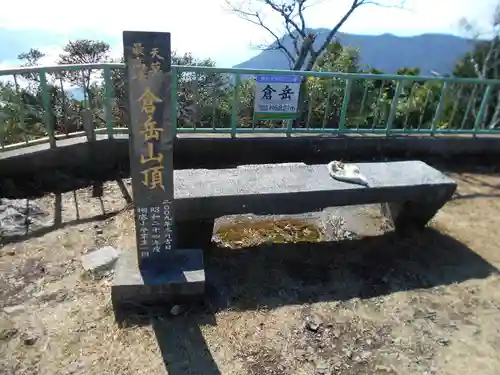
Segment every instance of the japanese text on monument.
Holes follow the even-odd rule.
[[[141,152],[139,162],[141,166],[142,184],[150,190],[159,189],[165,193],[164,178],[164,157],[159,147],[163,129],[154,118],[157,103],[162,103],[162,99],[155,95],[150,86],[146,85],[137,101],[140,105],[140,112],[146,115],[146,119],[141,123],[139,132],[144,141],[145,147]],[[172,248],[172,238],[171,201],[163,201],[163,206],[141,207],[137,208],[139,239],[139,249],[141,257],[150,257],[150,252],[161,252],[163,246],[167,249]],[[146,51],[142,43],[133,43],[132,50],[132,79],[144,82],[161,71],[161,65],[164,58],[161,54],[159,48],[154,47],[149,51],[150,59],[150,68],[145,64],[144,59]]]

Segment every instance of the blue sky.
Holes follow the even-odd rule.
[[[246,60],[260,52],[251,46],[272,42],[265,31],[227,12],[224,8],[224,0],[152,0],[137,2],[110,0],[87,0],[77,3],[60,0],[3,1],[0,17],[0,68],[19,65],[16,59],[18,53],[37,47],[47,54],[43,64],[53,64],[66,40],[80,38],[102,39],[111,44],[115,56],[121,56],[121,30],[142,30],[171,31],[173,48],[180,52],[192,52],[195,56],[213,58],[218,66],[229,67]],[[465,16],[477,23],[484,31],[487,27],[496,0],[406,0],[406,6],[404,10],[366,5],[359,8],[340,31],[361,34],[376,34],[389,33],[404,36],[426,33],[443,33],[465,35],[458,25],[460,18]],[[318,3],[306,13],[308,27],[333,27],[345,12],[352,0],[314,0]],[[280,32],[279,21],[266,13],[266,20],[276,31]],[[379,2],[390,5],[397,0],[379,0]]]

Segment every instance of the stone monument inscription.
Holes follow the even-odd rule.
[[[123,35],[124,51],[127,70],[130,122],[129,130],[130,144],[130,157],[133,194],[135,205],[136,237],[139,268],[156,268],[168,260],[169,252],[175,247],[173,229],[173,151],[174,131],[172,124],[170,107],[171,101],[171,50],[169,33],[125,31]]]
[[[111,293],[116,319],[121,320],[119,311],[126,306],[135,309],[160,304],[198,299],[205,292],[205,276],[203,262],[203,251],[199,249],[177,249],[174,222],[173,151],[175,133],[172,126],[171,65],[170,33],[160,32],[147,32],[125,31],[123,35],[124,52],[126,65],[125,81],[129,105],[129,147],[136,231],[136,251],[122,251],[116,265],[116,270]]]

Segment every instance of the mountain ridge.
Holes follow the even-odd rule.
[[[401,68],[419,68],[422,75],[427,75],[433,71],[443,74],[450,74],[458,60],[474,48],[472,40],[449,34],[433,33],[428,33],[412,36],[399,36],[389,33],[385,33],[377,35],[370,35],[338,33],[334,39],[338,41],[344,46],[349,46],[360,49],[360,58],[359,62],[362,69],[374,68],[387,73],[394,73]],[[288,61],[282,51],[269,49],[262,52],[250,59],[234,66],[236,68],[265,69],[289,69]],[[324,42],[329,31],[328,29],[321,28],[307,30],[316,33],[315,48]],[[290,36],[286,35],[280,41],[292,51],[292,40]],[[277,47],[277,43],[272,43],[269,48]]]

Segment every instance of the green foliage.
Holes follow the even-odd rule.
[[[70,41],[67,44],[63,49],[64,52],[60,55],[58,63],[62,65],[69,64],[92,64],[106,61],[109,59],[110,45],[102,41],[98,41],[83,39],[82,40]],[[84,92],[85,97],[91,104],[93,100],[92,94],[94,93],[90,89],[92,78],[94,78],[92,70],[88,69],[76,71],[65,71],[62,75],[62,77],[72,83],[73,85],[82,87]]]
[[[473,51],[466,54],[462,60],[458,62],[453,72],[454,76],[458,77],[492,79],[500,79],[500,37],[497,35],[489,41],[479,41]],[[459,113],[460,117],[465,117],[468,123],[473,123],[478,115],[478,111],[486,89],[485,87],[480,88],[469,85],[460,89],[460,94],[458,100],[458,108],[454,111]],[[500,89],[499,85],[492,86],[491,99],[487,105],[481,123],[481,128],[497,128],[500,124]],[[455,106],[451,102],[449,106]]]
[[[349,101],[345,99],[347,83],[345,77],[318,78],[310,76],[303,80],[300,90],[300,115],[293,123],[293,127],[330,128],[335,129],[340,126],[343,106],[346,112],[344,127],[360,129],[385,129],[390,113],[394,111],[392,129],[429,129],[436,113],[442,90],[442,82],[437,81],[381,79],[382,72],[369,67],[364,73],[359,64],[359,51],[336,42],[327,46],[325,52],[317,58],[312,68],[313,72],[363,73],[373,75],[370,79],[351,78]],[[17,77],[14,83],[0,84],[0,143],[7,144],[27,141],[47,135],[46,124],[55,129],[56,135],[82,130],[82,109],[90,108],[95,128],[106,126],[104,77],[102,71],[78,70],[67,71],[63,74],[48,74],[48,90],[49,108],[44,108],[38,73],[26,73]],[[238,127],[285,127],[284,121],[257,121],[253,119],[254,109],[255,81],[249,76],[242,76],[236,93],[234,76],[208,72],[182,72],[180,68],[177,72],[177,125],[184,128],[227,128],[231,126],[233,106],[237,105]],[[436,123],[437,129],[472,128],[484,93],[484,86],[450,84],[442,103],[441,116]],[[67,43],[58,63],[65,64],[99,63],[108,60],[109,45],[101,41],[80,40]],[[110,82],[115,100],[112,107],[113,127],[127,127],[128,123],[126,90],[123,69],[112,69]],[[454,75],[474,78],[477,70],[472,61],[485,61],[491,44],[478,44],[478,48],[457,64]],[[209,59],[199,59],[188,53],[183,55],[172,53],[172,65],[214,67],[215,63]],[[18,56],[24,66],[36,66],[44,56],[39,50],[32,49]],[[486,107],[485,123],[494,118],[498,95],[495,87],[492,103]],[[67,85],[80,88],[84,93],[85,101],[77,100],[68,94]],[[417,68],[403,67],[397,71],[397,75],[418,77],[420,73]],[[499,78],[494,68],[485,70],[489,78]],[[23,84],[18,83],[22,78]]]

